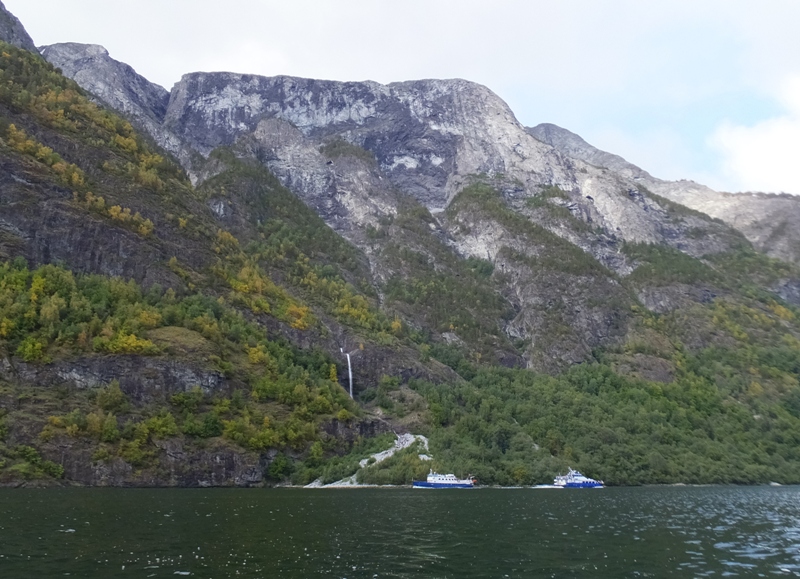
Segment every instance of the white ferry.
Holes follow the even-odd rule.
[[[453,474],[440,474],[431,470],[428,475],[426,481],[412,481],[412,488],[473,488],[477,481],[471,478],[463,479],[459,479]]]
[[[579,472],[570,468],[569,467],[567,475],[559,475],[555,477],[553,485],[560,488],[603,488],[604,484],[602,480],[596,480],[585,476]]]

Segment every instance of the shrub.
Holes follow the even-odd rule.
[[[112,380],[112,382],[107,386],[98,391],[96,399],[97,405],[102,409],[108,412],[120,410],[123,406],[127,404],[127,398],[121,389],[118,380]]]

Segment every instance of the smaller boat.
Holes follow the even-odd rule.
[[[473,478],[459,479],[453,474],[440,474],[431,470],[428,475],[426,481],[412,481],[412,488],[473,488],[477,481]]]
[[[553,485],[560,488],[604,488],[604,483],[600,480],[596,480],[585,476],[578,471],[569,468],[567,475],[559,475],[555,477]]]

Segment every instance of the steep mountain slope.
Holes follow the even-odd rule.
[[[7,11],[4,5],[0,1],[0,40],[23,49],[35,52],[36,48],[33,41],[18,19],[14,15]]]
[[[174,88],[165,125],[203,153],[253,131],[264,117],[274,117],[290,122],[309,137],[321,139],[335,135],[374,153],[380,166],[395,186],[412,195],[432,210],[442,209],[458,190],[465,175],[509,171],[508,158],[513,151],[527,173],[568,187],[569,178],[553,150],[531,141],[521,144],[519,133],[509,129],[514,126],[514,116],[504,103],[484,87],[464,81],[420,81],[382,86],[376,83],[343,83],[284,77],[269,78],[221,73],[185,75]]]
[[[634,267],[620,252],[622,242],[664,243],[695,257],[729,250],[739,239],[733,232],[700,214],[683,211],[625,179],[583,163],[572,162],[528,135],[502,100],[482,86],[460,80],[399,83],[384,86],[373,83],[343,83],[282,77],[270,78],[220,73],[187,75],[174,87],[164,126],[203,155],[218,146],[238,144],[240,153],[259,159],[334,228],[367,251],[376,274],[390,281],[402,270],[404,277],[414,276],[408,261],[389,263],[383,258],[392,256],[392,237],[364,240],[363,229],[391,219],[400,203],[398,193],[410,196],[434,213],[427,221],[428,229],[462,256],[498,264],[498,254],[505,246],[532,258],[538,242],[528,234],[505,235],[491,209],[471,204],[465,219],[458,220],[451,209],[460,192],[481,178],[500,195],[501,204],[526,215],[535,225],[578,248],[603,264],[598,274],[605,279],[629,273]],[[619,336],[617,316],[606,305],[590,316],[594,320],[575,332],[553,332],[550,321],[561,328],[574,326],[574,312],[593,299],[594,288],[616,281],[577,283],[571,278],[545,275],[546,285],[532,283],[526,265],[506,258],[500,272],[490,280],[515,312],[500,333],[519,339],[526,365],[550,370],[586,359],[595,345],[613,343]],[[336,142],[351,160],[360,149],[375,157],[371,168],[350,167],[358,174],[348,178],[349,169],[333,162]],[[409,259],[443,266],[426,248],[435,243],[417,229],[418,241],[406,240]],[[492,359],[512,359],[514,350],[501,346],[495,353],[467,340],[467,346]],[[449,324],[455,340],[465,340],[463,322]],[[413,323],[430,327],[431,319],[416,320],[406,307]],[[435,324],[444,338],[448,324]],[[447,206],[449,220],[436,215]],[[539,299],[518,299],[518,295],[537,295]],[[542,336],[555,343],[543,348]],[[564,306],[552,309],[554,299]]]
[[[196,155],[208,156],[218,146],[233,146],[237,155],[260,161],[332,227],[367,252],[373,274],[379,283],[410,275],[409,264],[398,261],[383,223],[393,221],[409,195],[435,214],[424,227],[415,229],[416,240],[406,239],[406,252],[416,247],[414,254],[436,264],[426,247],[443,242],[462,257],[494,261],[506,243],[496,221],[471,209],[472,234],[463,236],[463,220],[438,218],[437,214],[478,178],[500,192],[504,204],[527,215],[536,225],[569,242],[601,263],[605,283],[618,284],[611,278],[630,273],[634,266],[620,251],[623,242],[664,243],[696,257],[728,250],[738,241],[734,233],[702,215],[684,211],[639,187],[636,182],[581,162],[571,161],[528,134],[504,103],[485,87],[460,80],[399,83],[383,86],[376,83],[344,83],[282,77],[269,78],[225,73],[188,74],[173,88],[163,126],[151,134],[163,143],[165,133],[182,143],[181,159],[194,158],[186,167],[198,183],[214,174],[214,163],[203,163]],[[547,318],[560,327],[571,327],[581,305],[593,300],[594,283],[574,284],[574,279],[547,276],[547,285],[532,284],[528,274],[494,277],[487,282],[508,301],[509,319],[496,330],[521,342],[515,347],[467,338],[465,346],[495,360],[514,360],[521,352],[526,365],[551,370],[586,359],[593,347],[619,340],[622,325],[612,308],[601,307],[579,332],[552,333]],[[466,309],[456,316],[462,323],[445,323],[440,316],[435,324],[441,340],[464,344],[466,330],[463,321],[479,313]],[[389,292],[390,305],[404,311],[413,327],[431,327],[430,312],[421,318],[401,303],[412,298],[408,292]],[[67,71],[76,68],[62,59],[77,53],[60,51],[57,63]],[[536,246],[535,240],[518,237],[510,246]],[[522,263],[505,260],[509,272]],[[539,299],[518,299],[518,295],[539,295]],[[553,347],[541,348],[543,335]],[[564,308],[549,308],[556,298]],[[368,230],[381,233],[369,238]]]
[[[588,143],[578,135],[556,125],[548,123],[542,123],[534,127],[529,127],[525,130],[532,136],[542,142],[552,146],[571,158],[578,159],[595,166],[607,168],[629,179],[652,178],[647,172],[628,162],[620,156],[597,149]]]
[[[373,153],[381,172],[395,188],[417,199],[432,212],[442,211],[474,175],[504,176],[511,193],[521,197],[534,196],[542,186],[556,186],[565,191],[577,191],[572,211],[589,214],[601,226],[631,242],[668,242],[671,233],[663,234],[661,222],[647,214],[649,202],[655,208],[659,201],[629,193],[632,186],[585,164],[577,165],[528,135],[504,102],[483,86],[460,80],[437,80],[381,85],[374,83],[344,83],[283,77],[270,78],[222,73],[193,73],[185,76],[173,89],[164,126],[190,146],[205,155],[219,145],[228,145],[257,132],[274,140],[281,138],[265,126],[258,132],[258,125],[276,118],[296,127],[311,147],[337,138]],[[286,174],[284,184],[314,180],[318,172],[297,164],[287,163],[296,176]],[[264,163],[274,171],[282,159],[274,147],[264,152]],[[301,195],[311,193],[301,185],[291,188]],[[326,191],[313,191],[317,197]]]
[[[74,80],[99,102],[122,113],[142,132],[149,135],[162,147],[181,160],[182,165],[191,165],[192,152],[183,147],[174,136],[162,128],[170,95],[164,88],[148,81],[128,65],[112,59],[103,46],[74,43],[62,43],[43,47],[42,54],[47,61],[62,70],[64,75]]]
[[[475,174],[503,175],[517,197],[532,196],[544,185],[577,192],[570,211],[584,214],[629,242],[667,242],[676,233],[666,230],[646,211],[660,202],[638,194],[635,183],[608,175],[585,163],[577,165],[527,133],[504,102],[483,86],[460,80],[436,80],[380,85],[376,83],[344,83],[285,77],[270,78],[226,73],[195,73],[184,76],[172,91],[163,127],[148,129],[157,141],[185,161],[196,151],[205,156],[217,146],[231,145],[244,137],[253,139],[252,153],[311,206],[319,210],[328,205],[326,223],[340,229],[355,206],[362,207],[358,221],[371,214],[373,220],[386,215],[386,203],[367,210],[370,195],[365,190],[355,197],[337,198],[351,192],[352,184],[337,185],[335,178],[347,172],[334,171],[318,153],[320,146],[339,140],[368,151],[374,156],[381,179],[385,177],[395,189],[412,196],[433,212],[441,211]],[[44,50],[45,57],[67,72],[80,70],[86,90],[107,82],[107,68],[124,66],[104,55],[94,74],[89,54],[96,52],[95,47],[70,45],[68,50],[57,45]],[[114,77],[119,95],[129,94],[128,84],[139,79],[119,75]],[[128,98],[116,108],[145,111],[134,99]],[[195,158],[194,164],[183,162],[190,174],[203,176]],[[373,177],[367,184],[371,192],[387,189]],[[176,138],[182,145],[175,149]]]
[[[628,166],[612,170],[579,160],[531,136],[499,98],[484,87],[462,80],[422,81],[386,85],[216,73],[185,75],[164,105],[164,93],[95,46],[59,45],[44,52],[104,102],[125,111],[134,126],[89,101],[89,96],[36,55],[4,45],[0,65],[0,161],[6,169],[0,188],[0,348],[0,483],[60,477],[87,484],[203,485],[327,481],[352,475],[382,430],[427,432],[437,470],[477,473],[486,484],[542,483],[569,463],[614,483],[799,481],[800,312],[770,288],[799,288],[797,268],[759,253],[734,229],[652,192]],[[430,467],[412,449],[359,474],[364,481],[404,482]],[[356,402],[346,396],[345,352],[354,366]]]
[[[321,271],[313,243],[335,256],[348,276],[366,275],[359,252],[337,237],[263,169],[251,169],[233,160],[199,191],[193,189],[179,168],[158,154],[124,120],[91,104],[78,87],[36,56],[4,44],[0,62],[0,161],[4,169],[0,192],[0,228],[4,263],[0,269],[3,367],[0,371],[2,439],[0,477],[3,482],[60,473],[85,484],[259,484],[281,448],[290,453],[333,451],[353,436],[386,428],[370,418],[355,419],[356,408],[336,381],[343,371],[328,354],[381,337],[392,353],[372,347],[358,359],[356,377],[362,384],[381,374],[436,376],[417,361],[418,356],[390,334],[392,321],[377,315],[372,305],[332,269]],[[263,247],[252,243],[265,237],[257,225],[272,226],[269,218],[284,214],[282,224],[330,233],[293,242],[291,235],[274,230]],[[276,274],[301,275],[296,292],[277,285],[265,273],[274,263]],[[320,271],[326,294],[309,282]],[[39,456],[61,455],[59,469]],[[242,184],[248,177],[258,183],[256,193]],[[305,299],[319,300],[315,317]],[[30,401],[31,406],[11,404],[17,399]],[[210,449],[203,441],[217,437]]]
[[[760,250],[771,256],[796,263],[800,262],[800,231],[795,225],[800,217],[800,200],[795,196],[783,194],[745,193],[736,194],[717,192],[705,186],[689,181],[666,181],[656,178],[618,156],[600,150],[585,142],[582,138],[567,130],[551,124],[541,124],[528,129],[529,133],[541,141],[551,145],[570,157],[601,167],[605,167],[617,174],[640,183],[649,190],[675,202],[721,220],[741,232]]]
[[[154,130],[163,122],[170,94],[163,88],[148,81],[129,66],[110,58],[107,51],[102,46],[71,43],[63,43],[45,47],[42,51],[44,58],[55,65],[60,67],[64,75],[74,80],[93,95],[100,98],[104,104],[125,114],[144,126]]]

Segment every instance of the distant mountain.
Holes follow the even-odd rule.
[[[526,128],[527,132],[540,141],[552,146],[572,158],[577,159],[598,167],[608,168],[628,179],[652,178],[647,172],[628,162],[620,156],[597,149],[588,143],[578,135],[556,125],[548,123],[543,123],[531,128]]]
[[[723,221],[741,232],[760,250],[773,257],[800,264],[800,230],[796,225],[800,220],[800,197],[784,194],[746,193],[721,193],[691,181],[667,181],[655,178],[645,171],[616,155],[602,151],[589,144],[576,134],[552,124],[541,124],[527,130],[530,134],[574,159],[581,160],[599,167],[604,167],[625,178],[637,181],[654,193]]]

